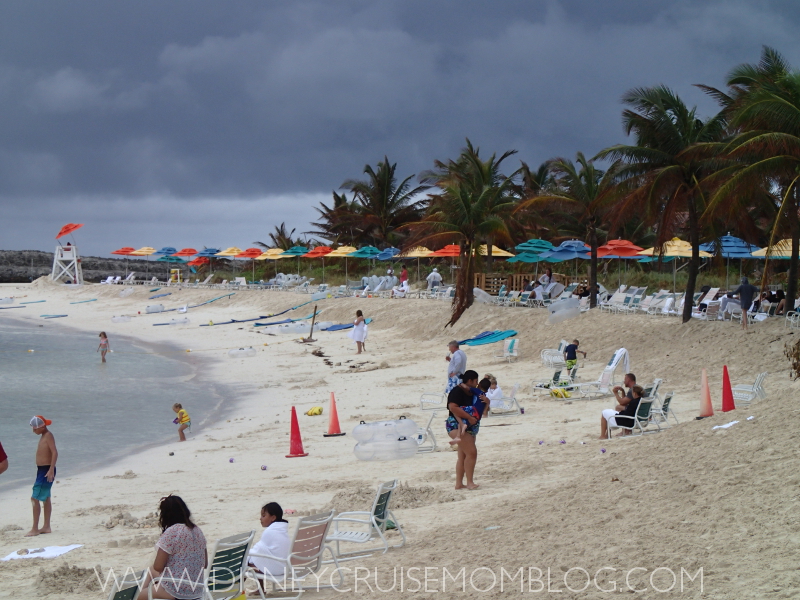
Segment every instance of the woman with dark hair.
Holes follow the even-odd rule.
[[[365,351],[365,343],[367,336],[367,324],[365,319],[361,310],[357,310],[353,328],[348,335],[357,345],[357,354],[361,354],[364,349]]]
[[[475,441],[480,427],[480,420],[463,409],[467,407],[473,407],[474,403],[473,388],[478,387],[478,373],[473,370],[467,370],[460,377],[461,383],[452,388],[448,395],[448,405],[449,415],[446,421],[446,428],[451,440],[459,436],[459,424],[465,419],[467,423],[465,435],[460,436],[458,443],[458,455],[456,467],[456,480],[455,489],[461,489],[466,488],[472,491],[480,486],[473,481],[474,471],[477,460],[477,450]],[[478,411],[481,415],[486,407],[480,406]],[[466,474],[466,485],[463,483]]]
[[[161,499],[159,507],[159,524],[163,532],[156,544],[157,553],[153,564],[143,584],[137,600],[147,600],[149,588],[153,578],[163,576],[162,580],[153,585],[152,598],[175,600],[190,600],[204,598],[204,571],[208,563],[206,540],[201,530],[191,521],[191,512],[180,496],[170,495]]]
[[[291,545],[288,528],[288,523],[283,517],[282,507],[277,502],[269,502],[261,508],[260,523],[265,528],[258,542],[253,545],[248,561],[249,565],[261,573],[282,577],[287,567],[286,563],[276,559],[285,559],[289,556]],[[269,556],[275,558],[265,558]]]

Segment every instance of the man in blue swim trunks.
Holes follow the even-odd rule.
[[[46,427],[53,422],[40,415],[31,418],[30,424],[34,434],[41,436],[37,447],[36,458],[37,474],[31,498],[33,513],[33,525],[31,531],[26,534],[27,537],[51,533],[50,519],[52,508],[50,496],[52,485],[56,475],[56,465],[58,454],[53,434]],[[39,528],[39,519],[41,512],[40,502],[43,507],[44,517],[43,527]]]

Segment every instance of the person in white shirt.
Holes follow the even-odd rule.
[[[282,577],[287,567],[287,563],[277,559],[285,559],[290,555],[291,545],[287,521],[283,519],[283,510],[277,502],[270,502],[261,508],[260,524],[265,528],[259,540],[252,546],[248,560],[249,565],[262,573]],[[255,555],[267,555],[275,558],[267,558]]]
[[[545,289],[553,280],[552,270],[549,268],[547,268],[542,276],[540,276],[538,281],[541,283]]]
[[[491,374],[486,374],[483,378],[490,380],[490,388],[485,394],[490,401],[490,408],[495,408],[504,406],[501,400],[503,397],[503,393],[497,382],[497,379]]]
[[[442,276],[438,273],[438,269],[434,268],[432,272],[428,275],[426,279],[428,283],[428,290],[435,286],[439,286],[442,280]]]
[[[445,393],[449,393],[452,389],[461,383],[460,376],[466,371],[467,359],[466,354],[459,349],[459,343],[453,339],[448,345],[450,353],[445,357],[448,364],[448,381]]]
[[[410,291],[410,287],[407,280],[403,281],[401,285],[393,287],[391,291],[391,297],[400,298],[405,298],[407,293]]]

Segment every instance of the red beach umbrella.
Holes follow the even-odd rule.
[[[111,254],[117,255],[121,255],[126,257],[125,263],[126,275],[126,279],[128,275],[127,262],[127,256],[136,250],[135,248],[131,247],[124,247],[117,250],[111,252]]]
[[[198,254],[198,251],[192,248],[184,248],[179,251],[171,255],[174,256],[182,256],[186,257],[191,256]]]
[[[253,272],[252,276],[254,281],[254,272],[255,258],[256,258],[262,255],[263,251],[262,249],[254,248],[249,248],[235,255],[236,258],[247,258],[252,259],[252,264]]]
[[[58,234],[55,239],[58,239],[70,233],[71,233],[80,228],[83,227],[83,224],[68,223],[61,228]]]

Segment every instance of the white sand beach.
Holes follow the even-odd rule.
[[[0,561],[0,598],[104,598],[91,568],[143,568],[151,563],[158,531],[150,515],[163,495],[176,492],[185,499],[209,541],[254,528],[260,533],[259,508],[270,500],[304,515],[320,509],[368,510],[378,483],[397,478],[403,483],[392,506],[409,539],[405,547],[346,564],[346,596],[402,598],[422,587],[407,577],[402,589],[379,593],[373,577],[355,583],[353,568],[378,569],[377,583],[390,588],[394,569],[413,570],[441,598],[520,597],[519,580],[483,592],[501,572],[526,572],[525,593],[547,595],[547,569],[559,599],[609,597],[592,582],[583,592],[568,591],[585,586],[586,577],[605,567],[616,569],[598,578],[601,587],[628,591],[626,580],[646,597],[705,598],[792,598],[800,587],[797,563],[797,489],[800,464],[795,419],[798,384],[791,381],[783,346],[798,336],[778,318],[754,325],[747,334],[729,322],[680,324],[680,319],[606,314],[596,310],[557,325],[547,325],[547,311],[475,304],[452,330],[443,328],[451,307],[444,301],[407,299],[328,299],[318,302],[322,321],[351,322],[357,308],[372,319],[366,353],[358,357],[345,332],[315,332],[316,343],[300,344],[294,336],[269,336],[247,323],[208,327],[199,324],[268,315],[309,300],[305,294],[248,290],[188,312],[188,326],[152,327],[178,315],[145,315],[148,287],[120,299],[121,286],[89,285],[75,290],[41,280],[29,285],[4,285],[1,292],[23,301],[46,299],[48,312],[70,316],[45,322],[31,309],[2,311],[1,318],[95,332],[136,337],[144,345],[166,343],[203,359],[203,377],[230,386],[232,412],[217,422],[195,423],[188,442],[157,446],[91,472],[60,475],[53,489],[53,534],[23,539],[30,526],[30,487],[0,493],[0,555],[45,545],[84,545],[59,558]],[[512,364],[494,356],[502,344],[465,348],[469,368],[494,374],[507,392],[518,382],[524,415],[485,420],[478,437],[477,491],[454,490],[455,453],[447,446],[443,410],[433,422],[440,450],[394,462],[361,462],[353,456],[352,428],[360,422],[408,417],[425,426],[431,414],[420,410],[419,395],[444,387],[447,343],[490,329],[517,329],[521,357]],[[530,383],[553,375],[540,361],[539,351],[576,336],[588,354],[581,376],[584,382],[596,378],[617,347],[626,347],[640,384],[663,378],[662,392],[675,391],[674,407],[681,424],[661,433],[630,439],[597,440],[601,409],[613,407],[613,398],[563,400],[531,396]],[[727,365],[734,384],[751,382],[759,371],[769,371],[767,400],[698,422],[700,369],[707,368],[715,410],[720,411],[722,365]],[[205,301],[227,291],[170,288],[172,295],[161,299],[168,308]],[[288,458],[290,407],[297,408],[306,458]],[[325,438],[329,393],[335,392],[344,437]],[[442,578],[443,567],[455,573],[463,566],[467,573],[466,589]],[[229,358],[226,349],[251,346],[258,350],[254,358]],[[130,513],[128,524],[107,525],[118,513]],[[321,417],[302,414],[316,404],[326,409]],[[134,315],[129,323],[111,323],[112,315]],[[671,592],[655,593],[671,585],[670,570],[680,578]],[[682,578],[681,568],[693,576],[702,568],[702,581]],[[323,590],[308,597],[339,597],[340,593]],[[740,423],[722,431],[711,427],[735,420]],[[117,423],[99,435],[121,435]],[[542,570],[545,589],[539,592],[536,568]],[[12,456],[12,460],[33,464],[33,456]],[[163,406],[157,418],[169,416],[170,406]],[[124,360],[124,355],[111,353],[109,361]],[[50,427],[58,441],[59,423]],[[96,297],[98,302],[69,304]]]

